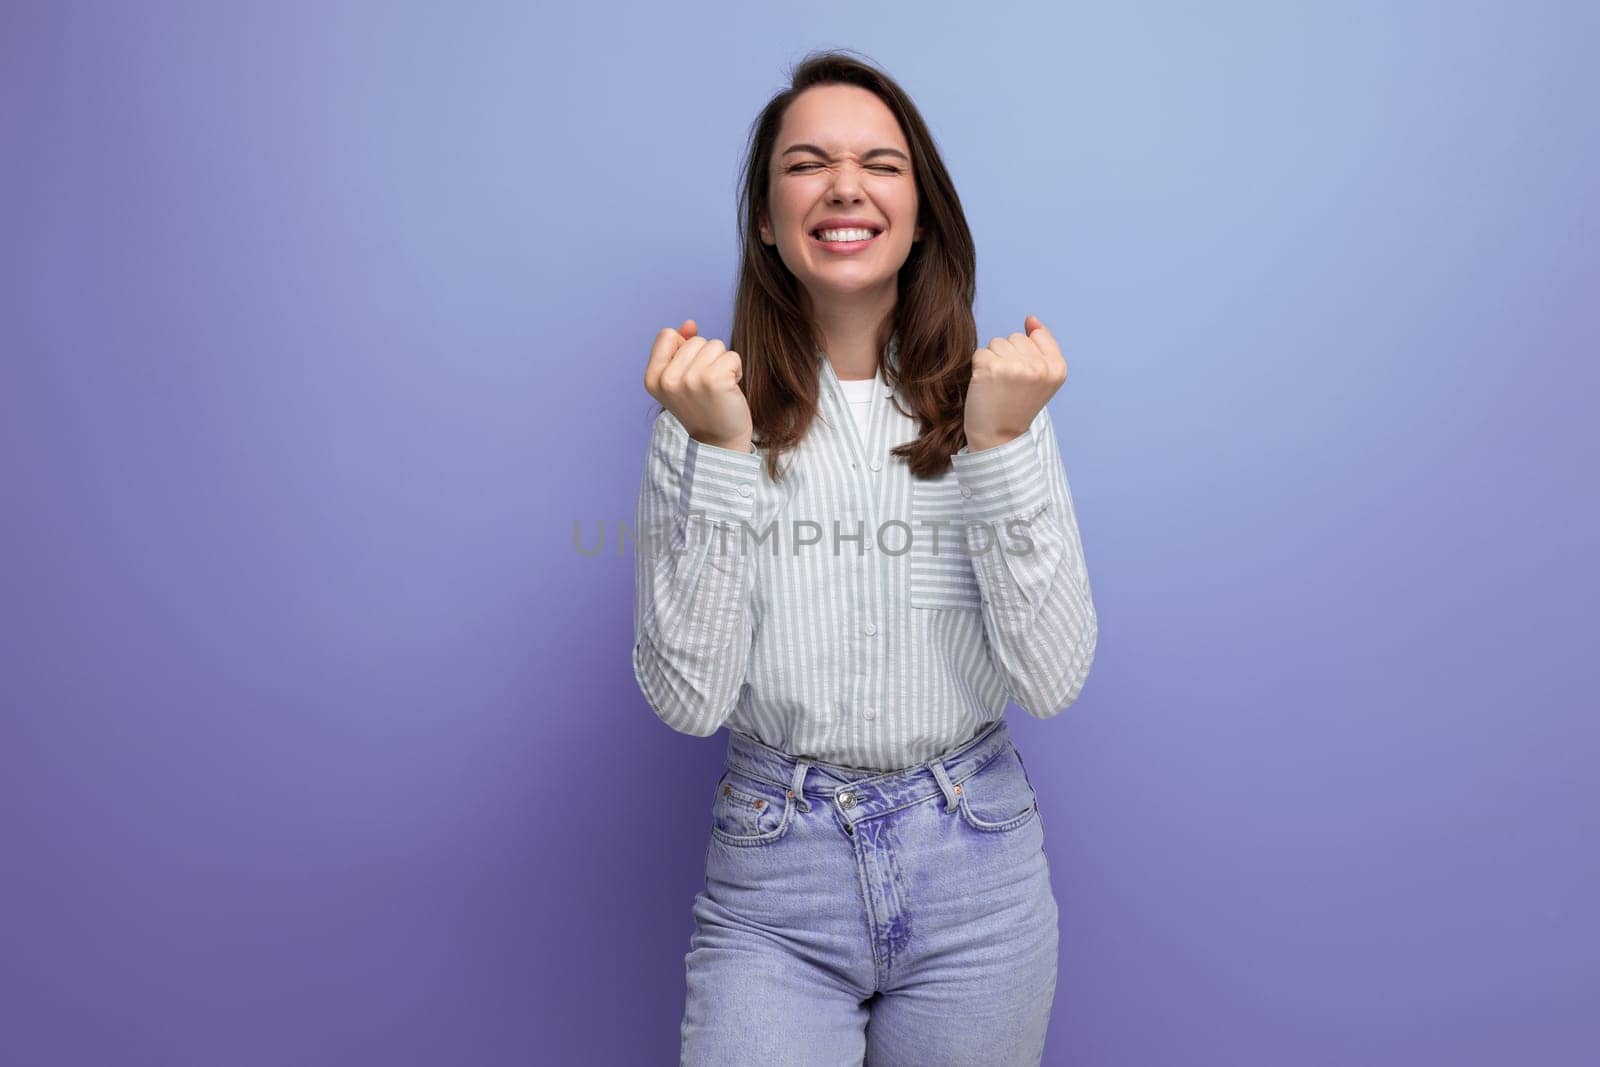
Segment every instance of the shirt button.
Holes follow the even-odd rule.
[[[741,484],[737,487],[737,491],[740,496],[749,497],[752,495],[752,488],[747,484]]]
[[[877,631],[876,625],[870,622],[864,626],[863,631],[866,635],[870,636],[874,635]]]
[[[874,458],[869,465],[874,472],[880,470],[882,465],[880,461]]]
[[[865,709],[863,714],[865,719],[870,720],[875,719],[877,714],[876,709],[872,708]]]
[[[961,496],[970,498],[973,492],[970,487],[963,485],[960,489]]]

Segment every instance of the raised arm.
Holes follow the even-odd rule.
[[[994,660],[1014,701],[1029,714],[1040,719],[1057,715],[1076,700],[1089,672],[1097,642],[1097,619],[1072,501],[1049,413],[1044,408],[1028,431],[1005,444],[970,453],[965,447],[951,458],[963,496],[968,547],[980,589],[985,630]]]
[[[750,571],[754,555],[741,544],[741,520],[754,524],[756,491],[763,459],[754,450],[744,453],[694,440],[670,410],[660,412],[654,424],[640,488],[636,518],[636,588],[633,669],[642,693],[660,719],[674,730],[697,736],[710,736],[729,718],[746,675],[753,636]]]

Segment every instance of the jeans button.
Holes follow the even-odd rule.
[[[856,803],[857,798],[853,792],[845,791],[839,795],[839,801],[842,807],[846,809],[852,808]]]

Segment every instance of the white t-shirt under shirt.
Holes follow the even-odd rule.
[[[850,380],[839,379],[839,384],[843,390],[858,428],[861,440],[865,441],[867,437],[869,419],[874,393],[882,384],[881,370],[877,370],[872,379]]]

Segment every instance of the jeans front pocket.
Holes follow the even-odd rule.
[[[909,570],[909,602],[913,608],[976,610],[980,607],[980,591],[966,543],[964,500],[959,482],[952,470],[941,476],[914,479],[911,500],[911,520],[912,534]]]
[[[789,828],[795,809],[795,800],[785,788],[728,768],[718,780],[712,806],[712,836],[729,845],[749,846],[770,844],[782,838]]]
[[[1014,830],[1039,817],[1037,799],[1015,747],[1008,747],[959,784],[958,807],[963,818],[974,829],[986,832],[1001,832]]]

